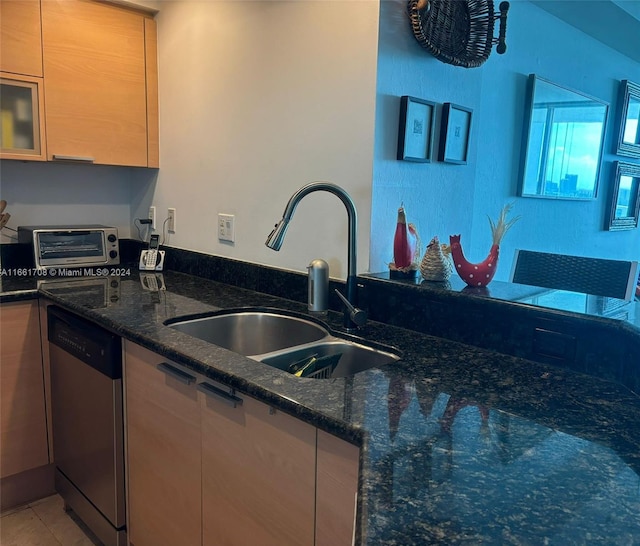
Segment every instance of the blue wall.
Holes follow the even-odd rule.
[[[634,61],[549,14],[526,0],[512,1],[508,19],[507,54],[499,55],[494,52],[481,68],[467,69],[444,64],[433,57],[417,43],[410,30],[404,0],[383,0],[381,4],[377,91],[376,132],[374,159],[370,271],[384,271],[391,260],[397,208],[404,201],[409,220],[417,225],[424,247],[435,234],[445,243],[451,234],[461,233],[464,251],[472,262],[486,258],[491,242],[487,214],[495,219],[504,204],[514,202],[514,213],[522,218],[504,238],[496,280],[508,280],[515,248],[615,259],[640,259],[640,228],[631,231],[609,232],[604,229],[615,160],[635,161],[615,156],[617,97],[621,79],[640,81],[640,65]],[[607,101],[611,105],[606,135],[605,151],[597,199],[584,202],[517,197],[517,189],[526,83],[529,72]],[[436,121],[436,136],[432,162],[425,164],[396,161],[396,151],[400,99],[401,95],[410,95],[439,103],[450,102],[473,108],[473,116],[468,165],[451,165],[435,161],[441,115],[440,105]]]

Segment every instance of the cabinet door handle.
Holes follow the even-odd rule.
[[[174,367],[167,363],[164,362],[157,365],[157,369],[170,376],[187,385],[195,383],[196,377],[189,374],[179,369]]]
[[[56,154],[52,155],[53,160],[58,161],[73,161],[77,162],[94,163],[96,158],[91,157],[75,156],[71,156]]]
[[[242,399],[228,392],[206,383],[199,383],[196,388],[205,394],[205,395],[213,397],[235,408],[243,403]]]

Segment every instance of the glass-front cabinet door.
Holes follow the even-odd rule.
[[[20,76],[0,72],[0,159],[46,160],[46,153],[44,141],[44,113],[42,79],[28,76]]]

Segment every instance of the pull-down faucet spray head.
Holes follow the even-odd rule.
[[[289,218],[283,218],[277,223],[265,242],[266,246],[273,250],[278,251],[280,250],[289,224]]]

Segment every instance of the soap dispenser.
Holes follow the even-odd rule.
[[[329,267],[326,261],[319,259],[315,259],[308,265],[308,310],[312,313],[325,314],[328,310],[329,276]]]

